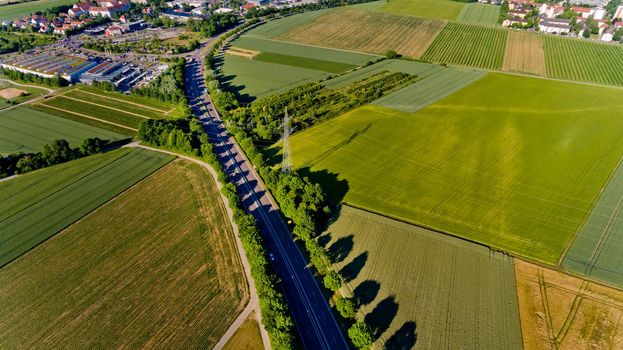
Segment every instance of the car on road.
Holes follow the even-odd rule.
[[[273,254],[271,253],[269,253],[269,258],[271,261],[275,261],[275,258]]]

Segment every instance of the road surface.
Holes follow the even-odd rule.
[[[196,117],[204,123],[204,128],[214,144],[216,153],[233,183],[237,186],[239,194],[245,208],[255,217],[259,227],[263,234],[268,251],[274,255],[273,267],[281,280],[285,295],[297,329],[304,346],[309,349],[348,349],[348,345],[325,299],[310,270],[306,268],[307,262],[293,239],[279,212],[250,163],[244,156],[233,137],[229,135],[205,90],[203,59],[199,49],[187,65],[185,74],[187,95]]]

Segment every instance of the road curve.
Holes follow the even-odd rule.
[[[310,270],[306,268],[307,262],[293,239],[278,210],[253,167],[246,158],[234,139],[227,131],[205,90],[203,56],[200,49],[186,65],[185,75],[187,95],[196,117],[203,122],[205,131],[209,134],[219,159],[232,182],[237,186],[239,195],[246,210],[255,217],[266,243],[266,247],[274,256],[273,267],[281,281],[295,324],[302,342],[307,349],[348,349],[349,347],[335,319],[323,294]]]

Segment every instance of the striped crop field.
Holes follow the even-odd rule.
[[[375,101],[374,104],[393,109],[413,113],[467,86],[486,75],[486,71],[463,69],[465,68],[448,67],[437,72],[426,78]]]
[[[552,349],[619,349],[623,336],[623,325],[620,321],[623,317],[623,291],[608,287],[537,265],[515,259],[516,281],[524,349],[529,350]]]
[[[36,348],[65,349],[143,349],[147,348],[182,349],[212,349],[247,304],[249,292],[224,204],[208,170],[196,164],[177,159],[143,180],[42,244],[0,269],[0,311],[2,315],[0,345],[1,349]],[[134,172],[132,166],[125,171]]]
[[[439,18],[449,20],[456,20],[463,11],[466,4],[463,2],[448,0],[392,0],[386,2],[383,6],[379,7],[378,10],[384,12],[401,15],[405,15],[432,18]]]
[[[0,239],[3,243],[0,247],[0,266],[4,265],[47,239],[159,168],[171,161],[173,157],[140,149],[124,149],[104,154],[96,155],[48,168],[21,176],[13,180],[0,183]]]
[[[501,68],[503,62],[508,30],[449,22],[445,27],[442,32],[438,35],[422,57],[422,59],[433,62],[453,64],[488,69],[497,69]]]
[[[465,6],[458,17],[458,22],[488,25],[496,25],[497,23],[500,10],[500,6],[478,3],[470,3],[465,5]]]
[[[545,62],[545,55],[543,45],[543,35],[514,30],[509,32],[506,47],[506,51],[504,57],[504,63],[502,69],[511,72],[518,72],[534,74],[542,76],[546,75]]]
[[[414,75],[421,79],[437,72],[443,68],[440,66],[421,62],[398,59],[388,59],[333,78],[322,83],[329,88],[338,88],[346,86],[365,79],[373,75],[384,71],[395,72],[400,72]]]
[[[623,166],[619,165],[600,195],[599,199],[585,222],[578,232],[576,237],[565,257],[562,264],[565,268],[580,274],[597,279],[623,288]]]
[[[252,30],[252,32],[247,34],[247,36],[266,38],[273,38],[286,32],[296,27],[303,25],[330,10],[324,9],[323,10],[309,11],[299,14],[289,16],[269,21]]]
[[[419,349],[521,349],[522,345],[513,262],[509,256],[491,251],[487,248],[436,232],[431,231],[347,206],[342,206],[338,220],[329,227],[326,233],[328,252],[336,262],[334,266],[345,277],[346,285],[342,290],[347,295],[352,295],[362,306],[357,317],[368,323],[379,338],[374,345],[379,349],[411,349],[415,345]]]
[[[368,105],[293,135],[291,139],[293,161],[296,168],[306,169],[311,173],[334,174],[341,182],[330,182],[327,176],[321,177],[334,201],[341,201],[376,212],[452,234],[522,256],[552,264],[558,263],[574,235],[591,211],[601,191],[623,155],[623,119],[619,114],[623,90],[490,72],[470,85],[414,113],[408,113],[373,105]],[[540,98],[533,98],[536,90]]]
[[[611,45],[590,41],[575,39],[562,38],[554,36],[546,35],[544,39],[544,44],[547,73],[548,77],[613,85],[623,85],[623,48],[619,45]]]
[[[346,8],[342,8],[325,13],[298,27],[294,28],[276,37],[284,40],[322,46],[382,54],[390,50],[394,50],[403,55],[416,58],[421,56],[444,26],[445,21],[387,14]]]
[[[21,107],[5,111],[0,111],[0,154],[5,155],[18,152],[36,152],[40,151],[44,144],[48,144],[55,140],[64,139],[68,141],[72,147],[78,147],[81,141],[86,138],[95,137],[111,141],[123,138],[123,134],[59,117],[55,115],[41,111],[36,110],[29,108]]]

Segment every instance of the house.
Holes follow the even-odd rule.
[[[503,21],[502,25],[506,27],[510,27],[514,25],[527,26],[528,24],[528,20],[523,18],[508,18]]]
[[[618,21],[613,24],[615,25],[613,25],[615,29],[618,29],[623,28],[623,21]]]
[[[246,3],[241,6],[241,9],[246,12],[247,11],[248,11],[256,7],[256,5],[252,3]]]
[[[570,9],[579,16],[583,18],[589,18],[592,14],[593,16],[593,9],[591,8],[585,7],[581,7],[575,6]]]
[[[613,39],[613,33],[609,32],[605,32],[601,37],[600,40],[604,42],[611,42]]]
[[[108,39],[109,38],[117,36],[121,36],[123,34],[123,30],[121,27],[114,25],[110,25],[105,31],[105,35]]]
[[[613,18],[614,20],[623,18],[623,5],[621,5],[617,7],[614,13]]]
[[[517,8],[525,8],[533,5],[533,3],[529,0],[512,0],[508,2],[509,10],[513,10]]]
[[[550,18],[554,18],[564,12],[564,7],[560,5],[554,5],[542,4],[539,9],[539,14],[545,15],[545,17]]]
[[[214,11],[214,13],[219,14],[233,13],[233,9],[225,7],[221,8],[219,8]]]
[[[509,17],[525,19],[526,17],[526,16],[531,12],[527,10],[522,8],[516,8],[513,10],[508,12]]]
[[[551,18],[547,18],[539,22],[539,30],[544,33],[566,34],[570,33],[572,28],[570,24],[570,20],[565,19]]]
[[[607,12],[605,9],[601,8],[595,8],[593,12],[593,18],[597,20],[601,20],[605,18],[607,14]]]

